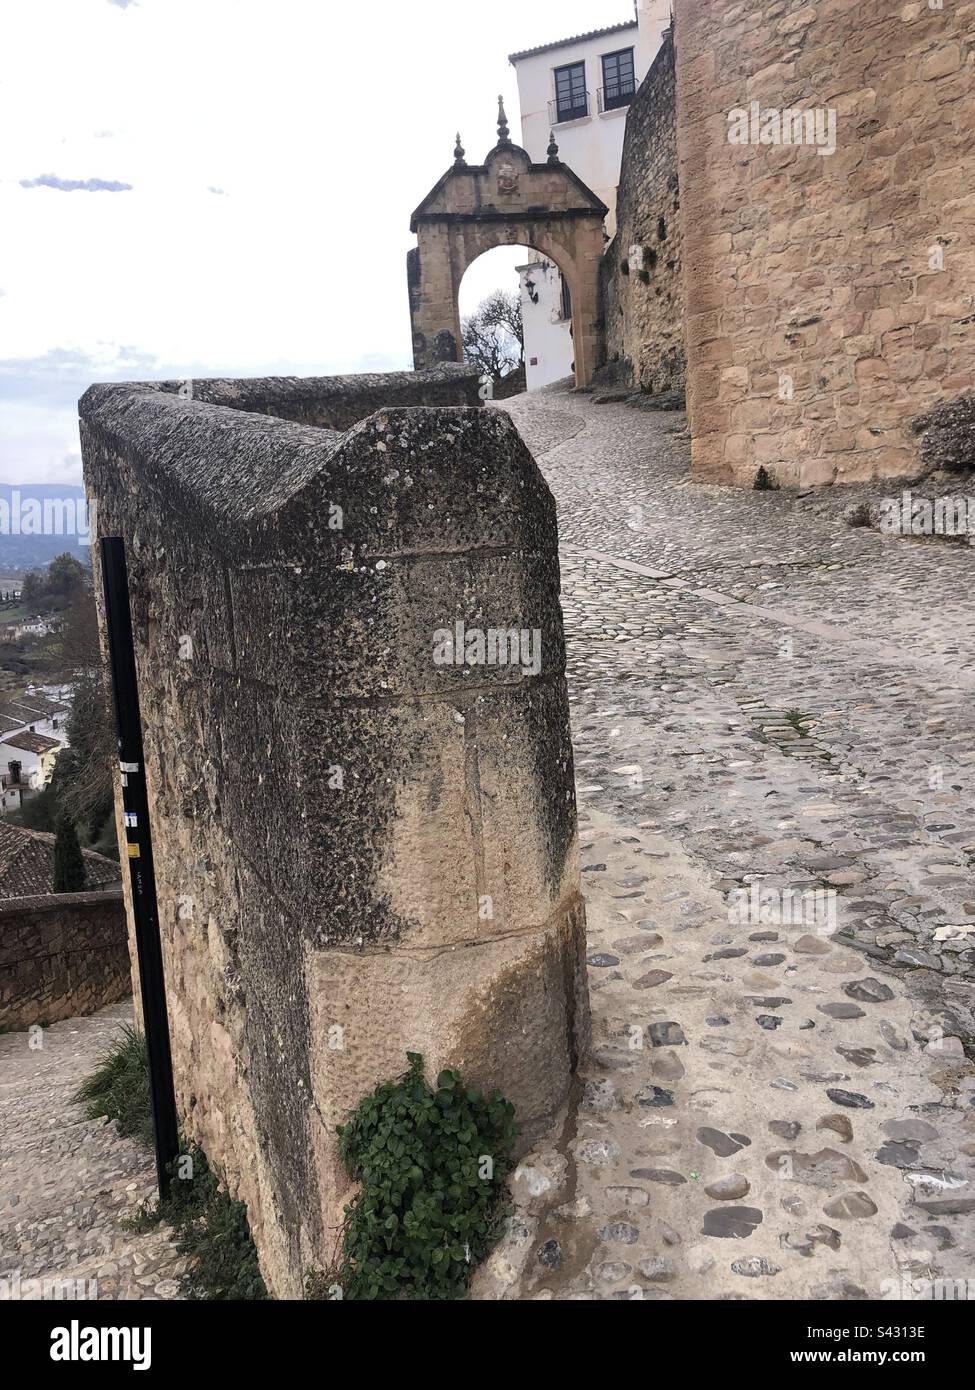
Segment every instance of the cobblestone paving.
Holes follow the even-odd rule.
[[[690,485],[684,417],[606,404],[557,388],[505,402],[557,496],[590,948],[594,1048],[560,1143],[525,1161],[515,1180],[519,1219],[477,1282],[480,1296],[534,1298],[930,1298],[932,1279],[975,1279],[975,1071],[970,1060],[975,1036],[975,806],[971,706],[975,659],[971,598],[975,553],[953,544],[890,538],[844,523],[851,503],[886,495],[890,484],[786,494]]]
[[[113,1123],[87,1120],[72,1098],[80,1083],[92,1072],[122,1024],[132,1020],[130,1001],[85,1018],[56,1023],[43,1031],[43,1047],[32,1049],[27,1031],[0,1035],[0,1298],[80,1297],[101,1299],[176,1299],[181,1266],[164,1229],[136,1235],[123,1226],[123,1218],[134,1214],[143,1201],[155,1197],[155,1169],[145,1146],[119,1136]],[[51,1281],[46,1290],[28,1281]]]
[[[975,1036],[975,805],[971,705],[975,668],[971,599],[975,553],[951,544],[885,538],[843,522],[850,503],[884,495],[884,486],[766,494],[690,485],[684,419],[551,389],[505,402],[553,487],[559,506],[579,804],[589,922],[594,1045],[561,1137],[522,1165],[514,1181],[519,1217],[476,1283],[479,1297],[583,1299],[921,1297],[934,1279],[975,1279],[975,1071],[969,1058]],[[120,1006],[46,1029],[43,1050],[29,1051],[26,1034],[0,1036],[0,1279],[97,1279],[97,1297],[174,1298],[179,1264],[164,1232],[134,1236],[119,1221],[154,1191],[152,1165],[142,1146],[84,1118],[69,1099],[129,1010]],[[793,893],[799,913],[763,908],[759,892]],[[835,923],[808,909],[835,893]],[[734,921],[728,898],[739,890],[751,906]]]

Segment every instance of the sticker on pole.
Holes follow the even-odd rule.
[[[139,763],[135,762],[128,762],[120,761],[120,771],[124,773],[137,773],[140,769]]]
[[[127,848],[128,850],[128,857],[131,859],[137,859],[141,857],[141,850],[139,844],[128,844]]]

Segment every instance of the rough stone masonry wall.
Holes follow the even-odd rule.
[[[918,445],[908,426],[913,416],[972,387],[975,376],[975,66],[975,4],[945,0],[942,8],[883,0],[756,0],[678,0],[676,31],[679,171],[682,199],[689,407],[695,472],[700,479],[750,485],[760,464],[785,484],[821,484],[909,474],[919,467]],[[814,147],[728,143],[728,112],[756,101],[766,109],[832,107],[837,117],[835,154],[821,156]]]
[[[88,1013],[125,998],[132,991],[123,894],[120,888],[111,891],[48,895],[0,900],[0,1028],[20,1029]]]
[[[95,386],[81,403],[85,474],[101,534],[123,534],[127,550],[178,1104],[183,1124],[246,1203],[265,1278],[275,1295],[300,1296],[304,1273],[329,1261],[348,1187],[335,1153],[335,1128],[368,1090],[405,1070],[407,1049],[423,1052],[429,1072],[455,1065],[475,1084],[500,1087],[515,1104],[528,1142],[550,1123],[567,1097],[575,1055],[585,1044],[588,1018],[554,503],[510,419],[499,411],[453,406],[381,409],[344,434],[231,408],[237,401],[278,400],[279,384],[211,383],[190,397],[150,386]],[[509,667],[437,666],[432,659],[434,634],[455,624],[541,629],[543,660],[536,676]],[[414,374],[416,396],[451,390],[460,402],[477,390],[477,373],[458,365]],[[315,418],[320,383],[310,383],[298,418]]]
[[[161,383],[161,390],[175,390],[204,403],[216,403],[243,411],[261,414],[331,430],[347,430],[374,411],[399,405],[419,406],[480,405],[479,382],[469,369],[419,373],[409,371],[312,378],[281,377],[238,379],[214,379]]]
[[[677,167],[674,48],[672,30],[668,33],[627,114],[617,201],[617,232],[600,265],[600,292],[606,364],[599,375],[653,394],[684,390],[685,365],[682,322],[681,243]]]

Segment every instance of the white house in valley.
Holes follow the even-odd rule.
[[[606,222],[607,241],[615,230],[615,207],[627,108],[651,66],[671,21],[671,0],[635,0],[633,19],[509,55],[517,74],[522,145],[534,162],[544,163],[552,137],[558,146],[558,155],[610,209]],[[572,369],[571,307],[568,290],[558,269],[537,251],[519,271],[524,328],[527,388],[531,390],[569,375]]]
[[[0,734],[0,810],[5,811],[21,808],[24,800],[49,784],[57,756],[63,745],[55,739],[40,734],[28,732],[12,733]]]
[[[67,741],[67,721],[70,714],[70,705],[36,694],[29,693],[25,695],[0,696],[0,741],[10,733],[36,733],[49,737],[62,744]]]
[[[67,742],[67,723],[71,705],[52,699],[31,685],[26,694],[0,695],[0,813],[21,808],[24,801],[49,784],[57,755]],[[57,687],[63,691],[71,687]]]

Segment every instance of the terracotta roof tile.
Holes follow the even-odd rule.
[[[55,835],[43,832],[31,831],[0,821],[0,899],[51,894],[53,881]],[[86,891],[96,891],[121,882],[121,867],[118,862],[89,850],[82,850],[86,871]]]
[[[0,699],[0,720],[6,719],[25,724],[69,713],[70,707],[42,696],[32,696],[9,694]]]
[[[6,746],[25,751],[41,754],[61,746],[58,740],[42,735],[27,731],[6,736],[2,741]]]

